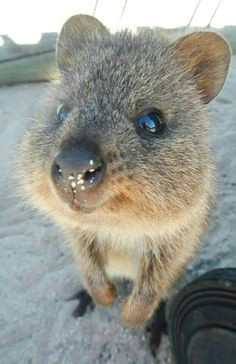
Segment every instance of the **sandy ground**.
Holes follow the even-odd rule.
[[[47,84],[26,84],[19,86],[0,88],[0,164],[1,168],[0,181],[0,244],[1,249],[0,260],[0,360],[1,364],[58,364],[133,363],[137,364],[156,363],[171,363],[171,355],[167,337],[163,339],[158,358],[154,360],[149,352],[148,341],[144,329],[133,331],[123,328],[119,316],[119,302],[110,309],[97,308],[92,312],[79,319],[74,319],[71,314],[77,302],[66,300],[81,288],[81,281],[76,271],[73,259],[61,233],[47,219],[24,207],[16,194],[16,188],[13,176],[15,172],[10,163],[15,153],[14,148],[20,135],[30,122],[29,116],[33,114],[39,100]],[[213,141],[219,174],[219,198],[209,230],[200,253],[189,266],[182,285],[208,270],[218,267],[236,267],[236,111],[236,58],[234,58],[229,76],[224,89],[212,104],[214,127]]]

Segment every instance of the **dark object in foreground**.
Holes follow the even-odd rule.
[[[217,269],[205,274],[184,288],[179,292],[169,310],[168,319],[168,331],[172,346],[176,364],[223,364],[234,364],[236,356],[236,269]]]

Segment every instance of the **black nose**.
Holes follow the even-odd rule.
[[[62,145],[53,163],[51,171],[51,175],[54,182],[65,190],[72,188],[73,192],[82,191],[97,185],[102,181],[104,176],[106,167],[104,162],[101,157],[97,147],[93,144],[89,142],[73,140],[70,140]]]

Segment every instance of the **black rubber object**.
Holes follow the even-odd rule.
[[[182,289],[177,295],[168,311],[168,331],[176,364],[236,364],[236,269],[232,268],[214,270],[203,275],[199,278]]]

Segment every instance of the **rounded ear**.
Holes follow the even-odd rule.
[[[92,16],[80,14],[81,15],[75,15],[69,18],[63,26],[59,35],[57,43],[56,54],[56,59],[59,70],[66,71],[70,66],[72,57],[74,50],[78,49],[87,42],[91,34],[98,34],[101,36],[105,34],[109,34],[109,32],[105,26],[102,23]]]
[[[198,89],[202,95],[204,102],[207,103],[211,101],[219,92],[223,86],[227,75],[231,57],[231,53],[229,45],[222,37],[215,33],[211,32],[197,32],[188,35],[178,40],[174,45],[178,56],[180,56],[190,74],[196,81]]]

